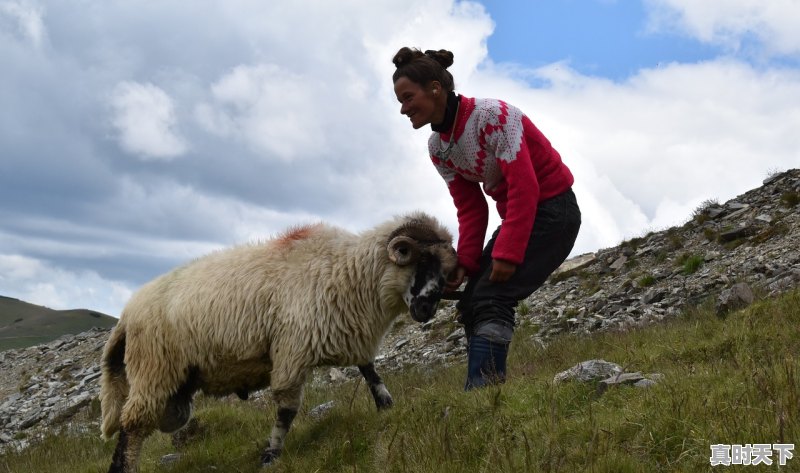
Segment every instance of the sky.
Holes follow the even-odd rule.
[[[288,227],[324,221],[358,233],[397,215],[420,209],[431,213],[457,234],[456,212],[445,186],[427,157],[428,128],[414,130],[402,115],[392,87],[393,55],[402,46],[453,51],[456,91],[467,96],[502,99],[522,109],[548,137],[576,178],[574,188],[583,212],[583,225],[572,255],[614,246],[624,240],[684,223],[705,200],[723,202],[756,187],[770,174],[800,166],[800,3],[796,0],[484,0],[260,1],[0,0],[0,294],[57,309],[87,308],[118,316],[129,296],[146,281],[202,255],[232,245],[267,239]],[[501,223],[494,213],[489,225]]]

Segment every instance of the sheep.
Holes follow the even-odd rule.
[[[109,472],[135,472],[142,443],[155,429],[171,433],[189,422],[194,392],[218,396],[236,394],[246,400],[248,393],[269,386],[278,410],[268,443],[260,458],[263,465],[278,459],[288,431],[302,401],[303,386],[310,371],[320,365],[358,365],[379,410],[392,406],[393,399],[373,365],[379,345],[396,317],[407,311],[416,322],[425,322],[434,316],[447,277],[457,264],[450,232],[432,217],[421,211],[390,220],[358,235],[323,223],[295,228],[270,241],[243,245],[209,254],[157,278],[141,287],[128,301],[105,346],[102,361],[101,391],[102,433],[106,440],[119,433]]]

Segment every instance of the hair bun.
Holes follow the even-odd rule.
[[[396,53],[393,59],[393,62],[397,68],[399,68],[410,63],[415,59],[424,55],[421,51],[407,47],[403,47]]]
[[[454,63],[454,57],[453,53],[447,50],[441,49],[437,51],[433,50],[426,50],[424,54],[438,62],[445,70]]]

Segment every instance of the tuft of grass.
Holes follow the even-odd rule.
[[[568,335],[554,339],[545,349],[530,339],[535,327],[520,326],[511,347],[507,384],[463,393],[464,365],[436,368],[422,366],[383,375],[396,403],[392,409],[377,413],[364,382],[352,382],[333,387],[307,388],[305,403],[288,436],[283,456],[269,470],[275,473],[298,472],[415,472],[458,473],[470,471],[531,472],[687,472],[708,471],[711,444],[796,443],[800,430],[800,289],[774,299],[762,300],[721,320],[715,315],[712,303],[696,307],[671,320],[627,332]],[[257,463],[274,419],[274,406],[268,403],[198,398],[196,412],[203,432],[180,448],[181,460],[168,467],[158,465],[162,455],[175,452],[168,435],[155,433],[144,445],[140,473],[185,473],[201,471],[264,472]],[[0,459],[0,472],[106,472],[115,442],[102,442],[95,426],[88,433],[55,435],[21,453],[9,453]],[[630,370],[664,375],[656,385],[646,389],[626,386],[611,388],[600,397],[592,384],[570,383],[553,385],[553,375],[582,361],[597,358],[615,362]],[[306,410],[333,399],[335,406],[322,420],[310,417]],[[800,459],[795,457],[783,469],[798,471]]]
[[[629,248],[634,251],[640,247],[646,240],[646,237],[635,237],[628,240],[621,242],[619,246],[622,248]]]
[[[771,225],[761,232],[752,238],[753,245],[761,244],[769,240],[774,237],[780,237],[784,236],[790,232],[791,228],[786,223],[782,222],[778,222],[772,225]]]
[[[523,300],[518,304],[517,309],[517,313],[521,316],[525,316],[531,313],[531,308],[527,301]]]
[[[797,206],[800,201],[800,194],[796,191],[785,191],[781,196],[781,201],[785,206],[789,207],[793,207]]]
[[[717,199],[707,199],[700,204],[693,212],[691,220],[692,221],[699,225],[701,225],[709,220],[708,211],[711,207],[716,207],[720,205]]]
[[[648,287],[653,285],[656,281],[655,277],[651,275],[648,274],[641,277],[637,281],[640,287]]]
[[[672,228],[666,232],[666,238],[668,245],[668,250],[675,251],[683,248],[685,241],[684,236],[676,228]]]
[[[689,275],[695,273],[703,264],[705,260],[703,256],[686,253],[680,256],[677,260],[677,264],[683,267],[683,271],[685,275]]]
[[[602,286],[599,274],[586,272],[581,275],[583,276],[579,285],[579,289],[587,295],[592,295],[596,293],[603,288]]]

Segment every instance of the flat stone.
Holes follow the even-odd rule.
[[[730,242],[738,239],[747,237],[751,232],[750,227],[746,226],[742,226],[737,228],[733,229],[720,233],[719,238],[719,242]]]
[[[627,257],[623,255],[618,258],[613,262],[609,265],[610,269],[617,271],[623,268],[626,263],[627,263],[628,259]]]
[[[168,454],[161,457],[159,461],[159,466],[170,466],[178,462],[182,457],[182,453],[171,453],[173,454]]]
[[[647,388],[653,386],[657,384],[656,381],[646,378],[638,381],[633,384],[635,387],[640,388]]]
[[[595,262],[596,258],[595,253],[586,253],[569,259],[561,264],[552,274],[555,275],[571,271],[577,271],[586,267]]]
[[[586,382],[607,377],[621,373],[623,371],[621,366],[615,363],[608,362],[604,360],[596,359],[582,362],[575,365],[569,369],[556,374],[553,381],[556,384],[566,381],[573,381]]]
[[[319,405],[309,410],[308,415],[313,418],[318,420],[326,415],[335,406],[335,402],[332,400],[325,403]]]

